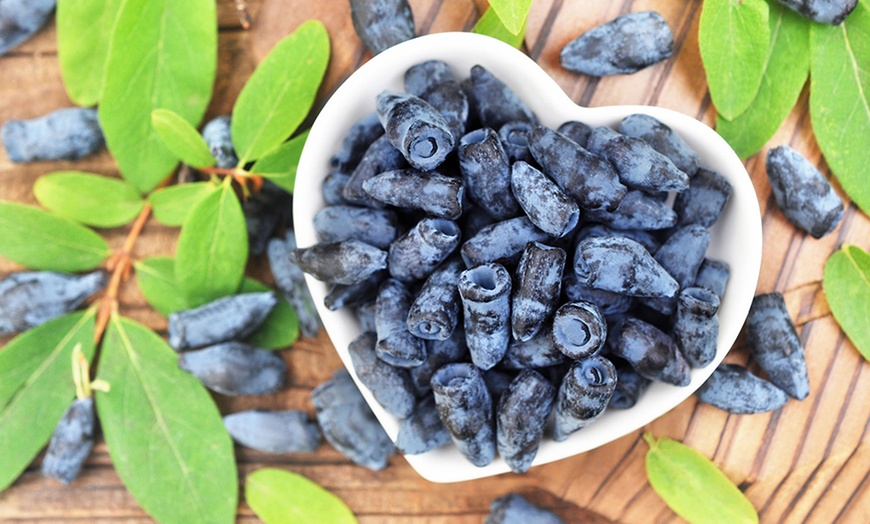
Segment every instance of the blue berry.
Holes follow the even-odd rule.
[[[336,171],[328,174],[323,180],[321,188],[321,192],[326,205],[341,205],[347,203],[343,195],[344,189],[351,175],[341,172]]]
[[[701,168],[690,181],[689,189],[676,196],[674,204],[674,210],[677,214],[678,218],[677,226],[696,224],[706,227],[710,227],[718,220],[732,193],[732,188],[729,182],[721,175],[713,171]]]
[[[431,378],[436,371],[445,364],[469,360],[464,328],[460,324],[452,333],[449,338],[442,340],[426,340],[427,354],[426,361],[420,365],[409,369],[411,378],[419,397],[431,391]]]
[[[504,369],[519,370],[530,368],[544,368],[561,364],[568,359],[553,343],[552,324],[545,324],[533,338],[523,341],[512,339],[509,343],[508,348],[500,364]]]
[[[466,340],[471,357],[475,365],[484,370],[494,367],[504,356],[510,339],[511,289],[511,277],[509,272],[499,264],[490,263],[476,266],[463,272],[460,277],[458,286],[463,305]]]
[[[721,300],[724,296],[725,291],[730,275],[730,267],[728,263],[720,260],[705,258],[699,269],[695,279],[694,286],[706,288],[714,292]]]
[[[673,51],[673,35],[665,20],[659,13],[652,11],[644,11],[623,15],[607,23],[594,28],[579,36],[564,46],[560,54],[560,63],[566,70],[592,76],[604,76],[633,73],[670,57]]]
[[[278,411],[250,410],[231,414],[223,417],[224,426],[234,441],[243,446],[267,453],[277,454],[315,451],[320,445],[322,438],[320,431],[316,424],[308,420],[307,415],[303,412],[294,410]]]
[[[314,216],[313,225],[319,241],[324,242],[335,242],[353,239],[361,241],[381,249],[386,249],[394,241],[398,234],[398,220],[395,213],[389,210],[366,208],[344,205],[326,206]]]
[[[560,295],[563,270],[567,255],[563,249],[533,242],[526,245],[515,273],[516,284],[511,303],[511,331],[514,339],[520,341],[529,340],[539,332],[547,319],[551,317],[557,306]]]
[[[248,395],[262,395],[276,392],[284,386],[287,372],[285,361],[277,353],[238,342],[226,342],[197,350],[180,353],[178,362],[179,367],[195,376],[210,390],[229,396]]]
[[[447,260],[428,277],[417,296],[414,300],[407,315],[407,325],[408,331],[417,337],[430,340],[444,340],[450,337],[457,325],[461,304],[457,286],[461,272],[465,269],[464,265],[458,257]]]
[[[459,140],[458,155],[460,168],[469,198],[496,219],[502,220],[515,216],[519,210],[519,205],[511,191],[511,169],[508,157],[496,132],[486,127],[469,132]]]
[[[321,321],[306,283],[301,269],[295,264],[290,261],[289,254],[296,246],[295,233],[291,230],[285,234],[285,239],[275,238],[270,240],[266,250],[270,268],[277,288],[295,312],[298,319],[302,336],[307,337],[316,337],[321,327]]]
[[[356,167],[370,145],[384,134],[384,129],[377,114],[372,112],[354,123],[343,139],[340,149],[332,156],[330,163],[332,168],[344,171],[352,171]]]
[[[365,46],[374,54],[378,54],[388,48],[415,37],[415,31],[413,15],[408,0],[350,0],[352,22],[356,33]]]
[[[503,124],[498,131],[499,138],[510,163],[512,164],[517,161],[533,162],[533,159],[529,150],[528,139],[528,134],[533,128],[532,124],[526,121],[511,121]]]
[[[544,126],[538,126],[529,133],[529,149],[545,174],[552,179],[567,193],[574,198],[579,206],[587,210],[614,210],[626,194],[627,188],[620,182],[616,171],[608,161],[588,151],[569,138]]]
[[[395,445],[402,454],[420,454],[445,445],[451,441],[451,436],[440,419],[433,395],[427,395],[417,403],[412,414],[401,423]]]
[[[92,108],[64,108],[31,120],[9,120],[5,122],[0,133],[10,161],[18,163],[24,163],[38,161],[75,160],[91,155],[104,146],[104,139],[97,116],[97,111]]]
[[[324,242],[305,248],[298,248],[291,252],[291,261],[298,265],[302,270],[319,280],[340,284],[350,285],[360,283],[378,271],[387,267],[387,252],[360,241],[351,239],[339,242]]]
[[[578,282],[586,286],[631,296],[650,297],[674,297],[680,286],[657,261],[638,242],[622,237],[599,237],[585,239],[578,244],[574,261],[574,271]]]
[[[777,0],[782,4],[786,6],[810,20],[817,22],[826,24],[839,25],[857,6],[858,0]]]
[[[716,314],[719,308],[720,302],[718,296],[707,288],[687,287],[682,289],[678,297],[673,329],[674,337],[683,355],[691,366],[695,368],[705,367],[711,363],[716,355],[719,324]]]
[[[654,326],[637,318],[627,317],[621,324],[621,328],[614,338],[615,342],[610,348],[612,354],[625,360],[643,377],[678,386],[687,386],[691,380],[689,365],[680,352],[675,342],[671,337]]]
[[[588,144],[588,139],[592,132],[592,128],[588,125],[582,122],[576,121],[566,121],[558,127],[556,131],[575,142],[582,148],[586,148]]]
[[[471,68],[470,77],[463,82],[462,86],[468,97],[471,110],[477,117],[482,128],[498,129],[505,123],[511,121],[524,121],[536,124],[537,118],[531,109],[503,82],[482,66],[476,65]]]
[[[619,131],[625,135],[642,139],[655,150],[670,159],[676,167],[690,177],[694,177],[699,168],[700,160],[696,152],[689,147],[684,140],[669,127],[653,117],[643,114],[631,114],[620,122]]]
[[[29,39],[45,25],[55,8],[57,0],[4,0],[0,5],[0,56]]]
[[[606,408],[615,388],[617,381],[616,369],[610,361],[600,356],[575,361],[563,379],[559,389],[555,406],[555,425],[553,431],[553,440],[564,441],[572,433],[594,422]]]
[[[699,401],[716,407],[730,413],[741,414],[753,414],[767,412],[781,408],[788,400],[788,395],[773,384],[751,373],[747,368],[733,364],[723,364],[718,367],[704,384],[697,390],[695,394]]]
[[[433,375],[431,384],[439,416],[457,448],[471,463],[478,467],[489,465],[495,456],[496,445],[492,399],[483,378],[481,371],[474,365],[467,363],[455,363],[444,365]]]
[[[391,365],[405,368],[420,366],[426,359],[426,346],[423,339],[416,337],[408,331],[406,321],[411,305],[412,297],[406,286],[396,279],[387,279],[380,287],[377,297],[375,317],[377,336],[376,352],[378,357]]]
[[[669,191],[681,192],[687,189],[689,184],[688,175],[676,167],[669,158],[661,154],[641,139],[623,135],[607,127],[601,126],[594,129],[588,139],[587,149],[607,159],[616,167],[621,182],[630,187],[643,190],[661,192]]]
[[[625,360],[618,358],[613,358],[612,361],[617,371],[617,382],[616,387],[608,404],[608,408],[619,409],[628,409],[634,406],[639,398],[645,391],[648,387],[651,381],[637,373]]]
[[[413,169],[385,171],[363,183],[363,189],[373,198],[387,204],[402,208],[421,210],[429,216],[454,220],[459,218],[462,213],[462,203],[464,196],[464,186],[461,179],[446,176],[435,172],[425,172]]]
[[[606,317],[617,315],[628,312],[634,306],[636,301],[634,297],[622,294],[589,287],[579,283],[575,275],[572,272],[565,275],[563,282],[563,291],[569,302],[586,302],[591,303],[600,309],[601,313]]]
[[[231,132],[231,115],[221,115],[213,119],[206,123],[202,130],[202,137],[216,161],[216,166],[220,168],[235,168],[238,163],[238,159],[232,143]]]
[[[523,161],[517,161],[512,165],[511,186],[514,196],[533,224],[543,231],[554,237],[561,237],[566,235],[574,229],[579,221],[580,215],[579,208],[575,201],[540,171]]]
[[[414,388],[407,370],[393,366],[378,357],[374,348],[379,338],[372,332],[364,332],[350,343],[348,350],[354,370],[358,378],[371,392],[375,399],[389,413],[398,418],[406,418],[413,412],[415,404]]]
[[[331,311],[335,311],[347,306],[352,306],[364,303],[374,299],[381,284],[390,274],[385,270],[381,270],[374,273],[362,281],[357,283],[348,285],[340,284],[334,284],[324,298],[324,305]]]
[[[93,448],[95,433],[95,422],[94,401],[92,397],[76,399],[66,410],[54,430],[52,435],[42,464],[41,471],[44,476],[56,478],[65,484],[72,482],[78,475],[83,464]]]
[[[598,222],[617,230],[642,230],[642,231],[667,229],[675,225],[677,221],[677,215],[665,202],[647,193],[637,190],[629,190],[615,209],[611,211],[603,210],[589,210],[585,217],[588,221]]]
[[[555,396],[555,387],[536,371],[527,368],[515,378],[499,401],[496,414],[497,426],[497,447],[500,455],[514,472],[523,473],[528,470],[536,455]]]
[[[843,216],[844,204],[825,177],[807,160],[794,150],[785,145],[769,150],[766,161],[766,168],[772,191],[778,206],[789,220],[796,226],[819,239],[836,228]]]
[[[259,292],[257,293],[245,293],[221,298],[193,309],[170,313],[168,320],[168,337],[170,346],[177,350],[198,347],[236,339],[242,339],[253,332],[265,319],[277,303],[277,299],[272,292]]]
[[[555,347],[570,358],[576,360],[588,358],[600,352],[604,345],[607,337],[607,326],[604,316],[597,306],[588,302],[569,302],[559,307],[553,319],[552,336]]]
[[[348,203],[370,207],[383,207],[383,204],[372,198],[363,188],[365,181],[385,171],[404,168],[407,164],[404,157],[400,151],[394,147],[387,136],[381,136],[371,143],[352,172],[343,189],[342,197]]]
[[[807,368],[802,345],[784,302],[782,294],[773,292],[756,296],[752,302],[746,324],[751,353],[761,368],[773,383],[792,397],[801,400],[809,395],[809,384]]]
[[[484,524],[565,524],[563,520],[550,511],[534,506],[519,494],[508,494],[494,500],[491,505],[490,512],[487,516]]]
[[[527,217],[523,216],[495,223],[485,227],[472,237],[463,243],[460,252],[466,266],[471,267],[482,263],[495,262],[513,263],[518,260],[527,242],[547,242],[551,237],[537,228]]]
[[[106,285],[105,273],[99,271],[81,275],[71,275],[45,271],[33,272],[28,271],[14,273],[0,281],[0,335],[24,331],[75,310],[90,296]]]
[[[426,101],[413,95],[384,91],[378,95],[376,101],[378,115],[385,130],[385,134],[396,149],[400,151],[410,165],[418,169],[426,171],[433,170],[440,165],[456,145],[456,139],[452,134],[445,118]]]
[[[436,218],[423,218],[412,229],[392,243],[389,248],[389,271],[392,276],[404,282],[410,282],[426,278],[437,267],[453,253],[459,245],[461,237],[460,227],[454,222],[446,219]]]

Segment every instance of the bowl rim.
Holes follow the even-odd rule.
[[[580,120],[592,125],[614,125],[632,113],[644,113],[660,120],[677,132],[701,157],[703,167],[713,167],[732,184],[732,195],[719,221],[710,228],[711,240],[707,256],[728,261],[732,273],[718,316],[720,323],[716,358],[708,367],[693,370],[691,384],[684,389],[655,382],[632,409],[619,411],[608,410],[593,424],[571,435],[566,441],[557,443],[545,436],[532,466],[569,457],[603,445],[636,431],[681,404],[709,377],[728,352],[739,334],[754,296],[760,271],[762,251],[761,213],[754,187],[742,162],[722,137],[699,120],[675,111],[653,106],[630,105],[587,108],[576,105],[544,69],[522,52],[494,38],[471,33],[448,32],[421,36],[389,48],[362,65],[335,90],[313,123],[299,162],[294,190],[293,214],[297,243],[302,248],[316,243],[312,222],[313,215],[325,206],[319,184],[330,171],[329,160],[352,124],[374,110],[374,95],[384,89],[402,90],[401,79],[407,67],[429,59],[440,59],[448,63],[458,78],[465,78],[470,64],[480,63],[508,85],[535,111],[542,123],[554,128],[566,120]],[[395,441],[399,425],[398,420],[386,413],[355,375],[346,346],[360,331],[358,322],[348,310],[333,312],[324,307],[323,298],[328,290],[325,284],[306,274],[305,278],[325,328],[337,352],[388,435]],[[405,455],[406,460],[421,476],[433,482],[456,482],[491,476],[511,471],[499,456],[488,466],[478,468],[467,462],[452,444],[420,455]],[[650,404],[657,398],[663,402],[653,410]]]

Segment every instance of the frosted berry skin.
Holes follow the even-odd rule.
[[[425,172],[413,169],[403,169],[384,172],[366,181],[362,188],[373,198],[381,202],[398,207],[423,211],[429,216],[454,220],[459,218],[462,213],[462,204],[464,196],[464,186],[461,179],[446,176],[433,171]]]
[[[420,454],[445,445],[451,441],[451,436],[440,419],[433,395],[427,395],[418,402],[412,414],[402,422],[397,435],[396,446],[401,453],[408,455]]]
[[[220,168],[232,168],[236,167],[238,163],[238,159],[232,143],[231,132],[231,115],[221,115],[213,119],[206,123],[202,130],[202,137],[216,162],[216,166]]]
[[[311,393],[311,399],[316,411],[317,419],[324,437],[335,449],[355,463],[377,472],[386,467],[389,459],[396,452],[393,444],[365,401],[347,371],[343,369],[336,372],[332,379],[317,386]]]
[[[594,422],[606,408],[615,388],[617,381],[616,369],[610,361],[600,356],[594,356],[586,359],[575,361],[563,379],[557,395],[555,406],[555,423],[552,437],[558,442],[564,441],[572,433]]]
[[[691,180],[688,190],[678,194],[673,205],[678,217],[677,226],[698,224],[704,227],[710,227],[719,219],[732,194],[732,188],[729,182],[721,175],[713,171],[701,168]]]
[[[291,261],[298,265],[302,270],[319,280],[339,284],[352,285],[363,281],[378,271],[387,267],[387,252],[360,241],[352,239],[339,242],[327,242],[319,243],[307,248],[297,248],[291,252]]]
[[[577,121],[566,121],[558,127],[556,131],[575,142],[582,148],[586,148],[588,144],[588,139],[592,132],[592,128],[587,124]]]
[[[351,171],[356,167],[370,145],[384,134],[384,129],[377,114],[372,112],[354,123],[344,138],[339,149],[330,159],[330,164],[332,168],[344,171]]]
[[[335,311],[344,307],[357,305],[375,299],[380,285],[390,275],[385,269],[376,272],[362,281],[351,285],[336,284],[331,287],[324,299],[324,305],[331,311]]]
[[[658,152],[670,159],[676,167],[690,177],[694,177],[700,167],[700,159],[696,152],[676,133],[669,127],[655,118],[645,114],[633,114],[620,121],[619,132],[624,135],[641,139]]]
[[[458,151],[460,169],[470,199],[496,219],[502,220],[518,215],[519,205],[511,190],[511,168],[508,157],[496,132],[488,128],[480,128],[465,134],[459,142]]]
[[[407,69],[403,78],[405,90],[409,93],[422,98],[428,91],[441,84],[455,80],[452,70],[446,62],[439,60],[428,60],[414,65]]]
[[[481,127],[497,130],[505,123],[511,121],[524,121],[534,124],[538,121],[536,116],[530,108],[503,82],[482,66],[476,65],[471,68],[469,77],[461,85],[467,96],[469,101],[471,113],[476,116]]]
[[[446,340],[426,340],[427,354],[426,361],[419,366],[410,368],[410,374],[418,395],[423,396],[431,391],[431,376],[442,366],[449,363],[469,360],[464,329],[460,324]]]
[[[168,339],[170,346],[177,350],[198,347],[236,339],[243,339],[259,327],[277,303],[277,299],[272,292],[257,292],[240,294],[221,298],[193,309],[170,313],[168,320]]]
[[[11,274],[0,281],[0,335],[24,331],[75,310],[90,296],[106,285],[105,273],[99,271],[81,275],[73,275],[44,271],[25,271]]]
[[[430,60],[415,65],[407,70],[404,77],[404,83],[406,91],[425,100],[442,114],[447,123],[455,139],[461,137],[465,132],[469,114],[469,105],[467,97],[460,85],[456,80],[448,64],[439,60]]]
[[[634,317],[628,317],[622,322],[621,331],[615,338],[616,342],[610,348],[612,354],[626,360],[642,377],[678,386],[684,387],[690,384],[690,366],[680,352],[675,341],[671,337],[654,326]]]
[[[496,412],[497,430],[497,448],[500,455],[514,472],[523,473],[527,471],[535,457],[545,429],[546,424],[555,396],[555,387],[539,373],[527,368],[514,379],[508,389],[500,398]]]
[[[315,451],[319,446],[322,440],[322,436],[317,424],[309,421],[306,414],[302,411],[292,410],[280,411],[250,410],[230,414],[223,417],[224,426],[234,441],[243,446],[267,453],[277,454]]]
[[[527,242],[547,242],[551,237],[539,229],[527,217],[523,216],[495,223],[485,227],[475,235],[463,243],[460,252],[466,266],[471,267],[479,264],[498,261],[508,263],[512,263],[518,260]]]
[[[517,161],[512,165],[511,186],[514,195],[520,206],[529,218],[538,228],[556,238],[564,236],[573,230],[579,222],[580,212],[576,202],[540,171],[523,161]]]
[[[700,267],[693,286],[706,288],[714,292],[721,300],[724,296],[727,284],[730,277],[730,267],[728,263],[720,260],[705,258]]]
[[[779,293],[769,293],[756,296],[751,305],[746,325],[751,354],[771,381],[790,396],[799,400],[805,399],[809,392],[809,384],[807,368],[803,348],[795,327],[786,308],[783,296]]]
[[[93,448],[95,432],[95,422],[94,401],[92,397],[75,399],[64,413],[53,432],[41,467],[42,474],[47,477],[53,477],[66,484],[72,482],[79,474],[82,466]]]
[[[44,26],[56,7],[56,0],[4,0],[0,6],[0,57],[30,38]]]
[[[816,238],[820,238],[835,229],[842,218],[844,207],[843,202],[833,189],[827,179],[807,160],[794,150],[785,145],[769,150],[766,160],[766,168],[772,191],[778,207],[793,224]]]
[[[710,238],[709,231],[701,225],[690,225],[674,231],[671,235],[656,253],[654,258],[676,281],[683,288],[691,286],[695,280],[699,268],[704,261]],[[668,297],[642,301],[647,305],[665,315],[672,315],[676,306],[676,301],[674,297]]]
[[[385,250],[396,238],[398,234],[398,219],[393,211],[382,209],[363,208],[354,206],[340,205],[326,207],[317,213],[312,221],[318,240],[322,242],[335,242],[355,239]]]
[[[460,245],[461,233],[459,226],[453,221],[437,218],[423,218],[412,229],[391,244],[389,250],[389,269],[391,276],[405,282],[410,282],[425,278],[449,256]]]
[[[821,23],[835,25],[839,25],[856,7],[858,0],[778,0],[779,3],[786,6],[810,20]]]
[[[504,356],[511,337],[510,327],[511,307],[511,275],[503,266],[493,263],[476,266],[463,272],[460,276],[458,287],[463,304],[464,324],[467,344],[473,364],[486,371],[495,366]]]
[[[335,171],[327,175],[324,179],[321,186],[321,193],[326,205],[342,205],[347,203],[343,195],[344,188],[351,176],[346,173]]]
[[[29,120],[7,120],[3,125],[0,134],[10,162],[23,163],[38,161],[76,160],[93,154],[104,146],[104,139],[95,108],[62,108],[40,117]]]
[[[574,246],[586,238],[595,237],[620,236],[628,238],[642,245],[649,253],[654,255],[661,246],[662,241],[657,237],[654,230],[626,229],[616,229],[600,223],[588,223],[577,229],[573,240]]]
[[[398,418],[406,418],[413,412],[416,400],[412,383],[407,369],[395,367],[380,359],[376,353],[375,348],[378,338],[373,332],[364,332],[351,342],[348,348],[354,370],[358,378],[371,392],[377,402],[389,413]]]
[[[615,210],[626,193],[627,189],[619,180],[617,173],[611,164],[604,159],[584,149],[572,140],[544,126],[537,126],[529,134],[529,148],[532,155],[541,167],[542,172],[552,179],[567,193],[574,198],[580,207],[587,210]]]
[[[594,76],[606,76],[633,73],[668,58],[672,55],[674,42],[672,33],[665,20],[658,12],[646,11],[626,14],[582,34],[564,46],[560,53],[560,64],[569,71]]]
[[[496,443],[492,400],[480,370],[470,363],[452,363],[442,367],[432,376],[431,385],[439,416],[457,448],[474,466],[481,467],[490,464],[494,457],[496,449]]]
[[[579,283],[573,272],[569,272],[564,275],[562,287],[563,293],[569,302],[588,302],[593,304],[599,308],[602,314],[606,317],[625,313],[632,309],[636,303],[636,299],[630,296],[603,290],[588,287]]]
[[[529,340],[538,333],[548,318],[552,316],[557,306],[561,291],[562,276],[567,256],[563,249],[534,242],[526,244],[515,274],[516,283],[511,303],[511,330],[513,339],[520,341]]]
[[[351,173],[349,178],[343,188],[342,197],[348,203],[370,207],[383,207],[383,204],[377,201],[367,194],[363,188],[365,181],[385,171],[405,168],[407,164],[402,153],[393,146],[388,137],[382,136],[371,143],[357,165]]]
[[[588,139],[587,147],[590,151],[607,159],[616,167],[621,182],[631,188],[657,192],[666,191],[681,192],[687,189],[689,184],[689,176],[680,170],[665,156],[659,153],[644,141],[640,139],[623,135],[607,127],[601,126],[594,129]]]
[[[415,30],[412,10],[407,0],[350,0],[352,22],[356,33],[365,46],[374,54],[378,54],[388,48],[415,37]]]
[[[487,517],[484,524],[512,524],[516,523],[537,524],[565,524],[563,520],[553,513],[547,510],[539,508],[533,505],[521,496],[517,494],[508,494],[494,500],[491,505],[490,512]]]
[[[712,362],[716,354],[719,323],[717,314],[720,303],[718,296],[707,288],[688,287],[682,289],[677,299],[676,313],[673,330],[674,337],[684,357],[693,368],[704,368]]]
[[[298,266],[290,261],[289,255],[290,251],[296,248],[295,233],[291,230],[286,233],[285,239],[274,238],[269,241],[266,251],[269,264],[276,286],[293,309],[298,319],[302,336],[307,337],[316,337],[321,327],[321,321],[304,278],[304,274]]]
[[[499,138],[511,164],[517,161],[532,162],[533,160],[528,145],[528,134],[533,127],[529,122],[523,121],[511,121],[504,124],[499,128],[498,132]]]
[[[657,261],[638,242],[622,237],[599,237],[585,239],[578,244],[574,260],[574,272],[578,282],[586,286],[631,296],[648,297],[674,297],[679,289],[679,285]]]
[[[411,292],[399,281],[394,279],[387,279],[380,287],[377,297],[375,317],[377,336],[376,352],[379,358],[392,365],[405,368],[418,366],[425,361],[427,355],[424,340],[416,337],[407,330],[406,321],[412,300]]]
[[[512,339],[509,343],[508,348],[499,366],[511,370],[520,370],[528,368],[544,368],[561,364],[566,362],[567,358],[562,352],[558,350],[552,339],[552,328],[551,324],[545,324],[533,338],[523,341]]]
[[[202,382],[204,386],[213,391],[229,396],[270,394],[280,390],[284,385],[287,372],[285,361],[275,352],[237,342],[226,342],[201,349],[180,353],[178,362],[181,369],[190,373]]]
[[[612,359],[617,372],[617,384],[608,404],[608,408],[617,409],[628,409],[634,406],[639,398],[647,389],[651,381],[637,373],[627,362],[621,359]]]
[[[399,150],[411,166],[424,171],[433,170],[440,165],[456,145],[456,141],[450,130],[448,123],[440,113],[424,100],[414,95],[383,91],[376,98],[377,112],[388,138],[395,148]]]
[[[585,216],[586,220],[601,223],[613,229],[650,231],[666,229],[675,225],[677,221],[677,215],[665,202],[647,193],[637,190],[629,190],[615,209],[611,211],[598,209],[588,211]]]
[[[413,302],[408,312],[406,324],[409,332],[419,338],[430,340],[444,340],[450,337],[458,324],[461,303],[458,291],[458,285],[460,274],[466,269],[459,257],[449,259],[436,269],[426,280]]]
[[[773,384],[753,374],[745,367],[732,364],[721,364],[710,377],[695,393],[699,401],[716,407],[730,413],[739,414],[753,414],[773,411],[783,407],[788,400],[788,395],[783,391]]]
[[[587,358],[599,353],[604,346],[607,336],[607,326],[604,316],[598,307],[588,302],[570,302],[563,305],[557,310],[553,319],[552,338],[556,348],[570,358],[577,360]]]

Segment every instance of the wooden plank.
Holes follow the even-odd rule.
[[[868,448],[870,370],[833,321],[820,282],[825,261],[843,242],[869,248],[870,221],[851,204],[839,229],[819,241],[796,231],[776,208],[764,170],[764,154],[771,145],[789,144],[830,174],[812,137],[806,91],[766,149],[746,162],[764,217],[764,257],[758,292],[781,291],[805,345],[812,388],[811,396],[774,413],[749,416],[730,415],[690,399],[642,430],[681,440],[714,460],[747,494],[766,522],[870,522],[870,454]],[[355,466],[326,444],[315,453],[271,456],[249,450],[237,449],[241,477],[260,467],[283,467],[305,475],[341,496],[365,523],[481,523],[492,499],[511,491],[521,492],[571,522],[675,522],[679,521],[647,484],[644,467],[645,446],[639,430],[601,448],[518,475],[511,474],[459,484],[435,485],[422,480],[399,456],[381,473]],[[703,80],[697,36],[701,2],[536,0],[529,18],[526,49],[578,104],[597,106],[615,104],[655,104],[692,115],[712,125],[716,117]],[[255,18],[251,31],[240,31],[234,0],[218,0],[220,70],[208,116],[227,113],[256,64],[276,42],[306,19],[317,18],[325,23],[333,43],[330,65],[315,108],[320,107],[339,84],[370,56],[353,32],[347,0],[292,3],[280,0],[248,1]],[[78,480],[67,487],[39,476],[39,458],[13,486],[0,495],[0,520],[11,522],[150,522],[114,473],[106,446],[99,442]],[[562,46],[582,32],[626,12],[650,9],[661,12],[675,34],[675,57],[633,75],[594,79],[561,70],[557,58]],[[68,104],[57,66],[54,28],[50,27],[0,62],[0,119],[30,118]],[[216,398],[222,412],[275,407],[301,409],[313,416],[309,391],[342,366],[325,334],[282,352],[290,371],[288,389],[260,398]],[[0,153],[0,194],[5,199],[34,204],[31,188],[37,177],[51,170],[76,168],[116,176],[114,163],[106,151],[80,162],[43,163],[23,166],[10,163],[4,153]],[[486,5],[485,0],[411,0],[419,33],[469,29]],[[133,279],[122,286],[122,312],[164,334],[167,321],[147,306]],[[136,248],[136,257],[173,254],[177,231],[150,221]],[[747,364],[757,372],[744,337],[739,338],[727,361]],[[104,232],[112,248],[119,248],[129,229],[118,228]],[[249,507],[241,503],[238,522],[256,522]],[[261,260],[251,265],[257,276],[271,281]],[[0,261],[0,275],[20,268],[6,261]]]

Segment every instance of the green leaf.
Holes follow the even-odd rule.
[[[295,312],[286,300],[282,297],[280,293],[276,293],[279,299],[277,304],[264,321],[246,340],[249,344],[266,349],[283,349],[289,347],[299,338],[299,321]],[[267,286],[253,279],[245,278],[242,282],[239,293],[274,291]]]
[[[195,307],[236,292],[241,282],[248,255],[247,229],[241,206],[229,183],[231,179],[227,178],[219,190],[208,195],[193,208],[184,223],[178,240],[175,270],[176,280],[190,306]]]
[[[174,259],[170,257],[151,257],[134,263],[135,272],[138,285],[146,300],[153,308],[165,316],[173,312],[188,309],[187,303],[176,281],[174,271]]]
[[[493,10],[501,20],[506,30],[513,35],[518,35],[525,29],[525,25],[531,5],[531,0],[490,0],[490,8],[486,11]]]
[[[200,168],[213,166],[216,161],[201,135],[189,122],[173,111],[166,109],[155,109],[151,115],[151,122],[154,129],[164,146],[183,162],[193,167]]]
[[[770,30],[771,40],[759,90],[748,108],[730,121],[721,116],[717,118],[716,129],[729,143],[741,159],[746,158],[758,152],[774,134],[796,103],[809,72],[809,21],[790,9],[777,3],[771,3]]]
[[[257,516],[266,524],[289,524],[325,522],[332,524],[355,524],[357,520],[352,512],[343,501],[333,494],[305,477],[295,473],[273,468],[263,468],[250,473],[245,482],[245,499]]]
[[[666,438],[655,439],[649,432],[643,435],[650,447],[646,457],[646,469],[649,483],[656,492],[675,513],[691,523],[724,524],[758,523],[758,515],[751,503],[746,497],[714,463],[693,449],[679,442]]]
[[[121,226],[133,221],[143,208],[145,202],[134,187],[122,180],[105,176],[75,171],[62,171],[48,174],[38,178],[33,187],[34,194],[39,203],[55,214],[91,226],[105,228]]]
[[[50,438],[55,426],[75,396],[75,387],[72,370],[72,350],[79,343],[83,353],[90,361],[94,352],[95,313],[91,310],[86,312],[78,312],[51,320],[16,337],[0,351],[0,368],[2,375],[0,382],[0,478],[0,491],[4,490],[23,472]]]
[[[194,182],[192,183],[180,184],[156,190],[150,195],[149,200],[152,206],[155,219],[166,226],[181,226],[191,211],[198,203],[218,189],[217,185],[211,182]]]
[[[122,175],[142,192],[150,191],[169,175],[177,163],[176,156],[164,146],[151,124],[151,111],[161,108],[172,110],[194,125],[202,118],[210,98],[216,70],[217,44],[216,6],[214,0],[124,0],[109,48],[103,91],[99,107],[99,116],[109,150],[116,159]]]
[[[259,158],[280,145],[294,132],[310,110],[327,67],[330,51],[329,36],[321,21],[311,20],[302,24],[291,34],[280,41],[261,62],[241,91],[233,109],[231,127],[232,140],[241,165]]]
[[[307,131],[282,144],[276,149],[257,160],[251,168],[250,172],[267,178],[279,186],[292,193],[294,187],[298,163],[306,140],[308,136],[308,131]]]
[[[0,255],[12,261],[32,269],[71,272],[84,271],[98,267],[110,254],[108,246],[102,238],[90,229],[68,219],[52,215],[35,207],[9,202],[0,201]]]
[[[699,36],[699,46],[712,100],[722,117],[729,120],[744,112],[752,102],[760,86],[770,42],[769,17],[769,8],[766,0],[704,0],[700,19]]]
[[[829,305],[835,319],[864,358],[870,362],[870,332],[867,328],[867,321],[870,317],[870,254],[855,245],[844,245],[841,250],[834,253],[828,260],[824,268],[823,287]]]
[[[63,81],[68,95],[72,101],[81,106],[94,106],[99,101],[103,83],[104,69],[107,58],[109,44],[123,0],[58,0],[56,14],[58,57]]]
[[[151,330],[131,320],[114,316],[109,324],[102,347],[98,377],[111,385],[110,392],[97,392],[97,409],[101,425],[115,469],[129,491],[146,512],[163,524],[200,522],[217,523],[232,523],[235,519],[238,485],[232,442],[225,429],[214,401],[198,380],[178,367],[176,353]]]
[[[485,11],[472,30],[472,32],[493,37],[498,39],[518,49],[523,43],[525,35],[525,19],[519,32],[515,34],[510,32],[495,12],[491,6]]]
[[[850,198],[866,213],[870,213],[870,177],[866,171],[870,161],[870,65],[870,7],[861,1],[850,15],[839,27],[812,23],[811,36],[811,77],[810,108],[813,130],[821,150],[829,166]]]

